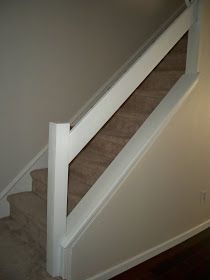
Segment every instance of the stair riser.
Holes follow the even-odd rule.
[[[42,199],[46,200],[47,198],[47,184],[45,184],[38,180],[33,179],[32,182],[32,191],[36,194]]]
[[[37,246],[37,248],[44,252],[46,251],[46,226],[40,224],[34,223],[33,222],[33,217],[28,217],[23,213],[16,207],[12,204],[10,204],[10,214],[11,216],[15,221],[18,225],[21,225],[22,230],[28,235],[29,239],[33,240],[34,242]]]
[[[35,170],[30,173],[32,180],[36,180],[44,184],[47,184],[48,171],[46,167],[45,169],[37,170]]]

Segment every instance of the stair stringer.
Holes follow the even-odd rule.
[[[61,243],[62,251],[62,259],[60,275],[64,278],[70,280],[76,280],[71,272],[76,269],[72,267],[73,254],[73,250],[78,241],[81,237],[91,225],[93,223],[97,221],[97,218],[101,211],[107,207],[110,201],[116,194],[125,180],[132,172],[136,165],[144,156],[178,110],[190,93],[198,81],[198,74],[184,74],[177,82],[167,95],[149,117],[118,155],[106,170],[70,214],[67,219],[67,232]],[[95,278],[99,280],[103,278]]]

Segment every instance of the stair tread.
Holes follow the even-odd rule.
[[[46,203],[35,194],[32,192],[21,192],[23,193],[13,194],[9,196],[8,197],[8,201],[24,215],[28,217],[32,220],[39,226],[41,226],[44,231],[46,228],[46,218],[47,210]]]

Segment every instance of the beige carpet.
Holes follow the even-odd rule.
[[[45,261],[43,256],[40,251],[36,250],[35,244],[31,243],[23,233],[15,224],[10,218],[0,220],[0,279],[3,280],[49,280],[56,279],[51,277],[46,273],[45,268]]]

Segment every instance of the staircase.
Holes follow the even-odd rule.
[[[68,214],[80,202],[82,198],[105,170],[147,118],[158,105],[175,83],[185,71],[186,57],[187,36],[185,35],[145,80],[135,91],[99,132],[70,164],[68,198]],[[11,209],[11,219],[20,225],[23,231],[25,231],[31,239],[35,241],[39,249],[44,253],[46,246],[46,204],[47,182],[47,169],[40,169],[31,172],[32,182],[32,192],[21,193],[10,195],[8,199]]]

